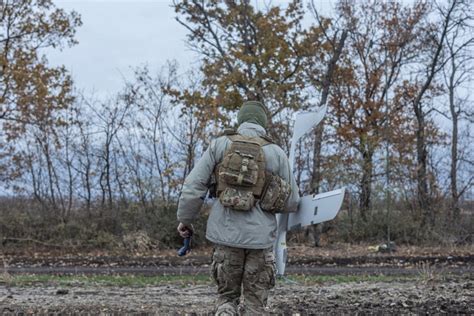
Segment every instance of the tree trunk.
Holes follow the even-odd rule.
[[[434,222],[434,216],[431,211],[428,191],[427,170],[427,153],[426,144],[425,125],[424,114],[421,108],[415,105],[415,112],[418,125],[416,132],[417,163],[417,193],[418,205],[422,213],[422,219],[421,226],[426,228],[426,224]]]
[[[360,182],[361,194],[360,198],[359,205],[361,216],[364,222],[367,222],[367,217],[370,210],[371,194],[371,185],[373,169],[373,153],[369,150],[364,150],[362,155],[363,155],[362,177]]]
[[[314,133],[313,162],[313,172],[312,172],[310,188],[313,194],[318,194],[320,190],[320,184],[322,180],[321,161],[321,157],[322,143],[324,131],[324,119],[317,127]],[[343,30],[340,38],[337,43],[333,43],[334,52],[329,62],[322,85],[321,99],[318,106],[321,107],[327,103],[330,88],[336,66],[341,54],[348,34],[348,30]],[[308,236],[314,246],[319,246],[320,242],[320,237],[322,233],[322,222],[321,224],[308,227],[305,232],[305,236]]]
[[[86,193],[86,207],[88,215],[88,219],[92,219],[91,208],[92,193],[91,186],[91,181],[90,177],[91,171],[90,173],[91,167],[91,163],[89,159],[89,156],[87,156],[87,163],[85,167],[84,176],[85,185]]]
[[[457,186],[457,177],[458,151],[457,147],[458,143],[458,114],[455,108],[454,99],[454,87],[450,86],[449,93],[449,102],[452,121],[451,151],[450,181],[450,186],[452,202],[451,209],[451,220],[454,222],[458,220],[460,214],[459,203],[459,196]]]
[[[427,67],[426,78],[423,83],[420,90],[414,99],[413,106],[418,125],[416,133],[417,147],[417,169],[418,203],[422,213],[422,227],[425,227],[428,222],[433,226],[435,219],[432,211],[428,194],[427,173],[427,162],[426,137],[425,114],[423,111],[423,99],[430,87],[435,76],[442,68],[442,51],[445,39],[450,29],[449,27],[453,19],[451,15],[455,9],[462,2],[456,1],[452,1],[443,15],[444,19],[443,23],[440,28],[439,40],[435,41],[433,47],[433,54]]]
[[[321,99],[319,103],[319,107],[324,106],[327,102],[334,73],[337,63],[340,57],[348,34],[348,30],[343,30],[340,38],[337,43],[332,43],[334,51],[332,56],[328,64],[322,85]],[[311,181],[311,189],[315,194],[319,193],[319,186],[322,179],[321,169],[321,155],[322,143],[324,128],[324,119],[318,126],[315,131],[314,147],[313,152],[313,171]]]
[[[311,192],[314,194],[319,194],[320,190],[320,184],[322,180],[321,161],[322,140],[323,136],[324,128],[324,124],[322,121],[315,130],[314,134],[315,140],[314,138],[313,159],[313,170],[311,180]]]

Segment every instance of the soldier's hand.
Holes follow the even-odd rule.
[[[179,233],[182,238],[186,238],[191,236],[193,232],[193,227],[187,226],[184,224],[180,222],[177,228],[178,233]]]

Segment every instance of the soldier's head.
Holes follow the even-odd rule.
[[[266,129],[267,125],[267,113],[266,109],[263,104],[257,101],[248,101],[244,102],[238,113],[238,124],[240,125],[245,122],[255,123],[261,126]]]

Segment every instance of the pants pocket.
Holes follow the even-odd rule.
[[[264,273],[266,273],[268,277],[269,283],[269,287],[272,288],[275,286],[276,280],[276,269],[275,256],[273,252],[273,250],[269,250],[269,251],[265,253],[265,266]]]
[[[222,273],[222,268],[224,261],[225,257],[223,252],[219,248],[215,248],[213,254],[212,259],[211,270],[211,274],[214,281],[218,284],[219,284],[219,277]]]

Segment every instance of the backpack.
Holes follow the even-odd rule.
[[[231,146],[226,150],[222,162],[216,167],[217,195],[222,205],[236,210],[247,211],[251,209],[262,195],[266,182],[267,175],[265,165],[265,158],[262,146],[272,143],[269,140],[262,137],[252,137],[226,132],[227,136],[232,142]]]

